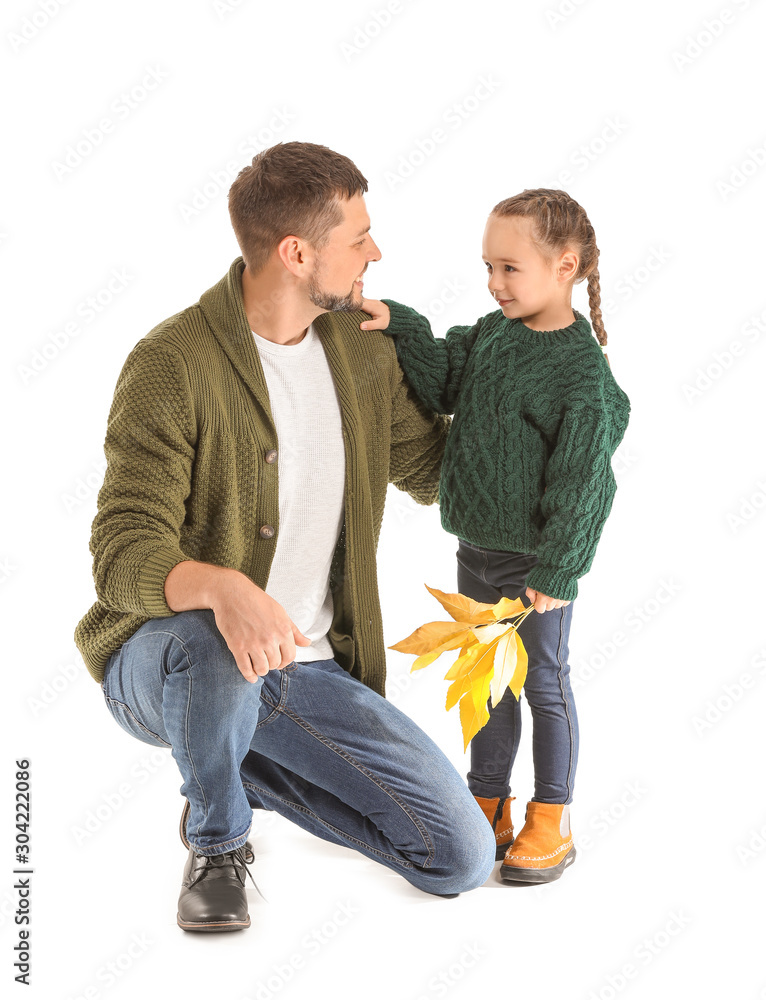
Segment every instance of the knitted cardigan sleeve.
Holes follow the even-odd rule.
[[[162,618],[174,614],[164,596],[165,577],[176,564],[189,558],[179,547],[180,529],[185,517],[185,501],[191,490],[192,467],[195,454],[196,425],[183,357],[144,339],[133,348],[120,372],[110,410],[104,446],[107,468],[97,502],[98,510],[92,524],[90,546],[95,587],[99,601],[112,610]]]
[[[389,326],[385,332],[393,335],[399,362],[409,383],[420,400],[430,411],[443,414],[454,413],[468,356],[481,327],[482,319],[472,326],[455,326],[449,329],[443,339],[434,337],[427,319],[415,310],[390,299],[383,299],[391,314]]]
[[[578,597],[578,579],[590,569],[604,525],[611,509],[616,487],[610,459],[625,434],[631,406],[627,396],[607,371],[599,391],[590,390],[587,397],[570,399],[561,421],[555,446],[548,459],[541,508],[545,521],[536,551],[539,561],[527,576],[527,586],[548,596],[569,601]]]

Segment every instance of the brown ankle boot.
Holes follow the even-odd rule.
[[[517,881],[541,883],[556,880],[574,860],[576,855],[569,824],[569,805],[530,801],[527,806],[525,823],[512,845],[506,853],[500,872],[502,878],[508,881]]]
[[[496,846],[496,860],[502,860],[507,850],[513,842],[513,828],[510,813],[510,803],[516,798],[512,796],[488,798],[475,796],[474,797],[495,832]]]

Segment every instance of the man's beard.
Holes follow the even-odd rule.
[[[356,298],[356,294],[353,290],[344,296],[326,292],[320,287],[319,276],[323,271],[318,263],[309,281],[308,294],[311,302],[320,308],[329,311],[358,311],[362,305]]]

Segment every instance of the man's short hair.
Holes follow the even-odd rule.
[[[283,238],[289,234],[304,238],[314,249],[320,249],[329,241],[330,231],[343,221],[339,199],[365,193],[368,188],[367,180],[349,158],[321,145],[295,141],[275,145],[255,155],[251,164],[240,171],[229,190],[228,202],[231,221],[245,263],[252,273],[260,271]]]

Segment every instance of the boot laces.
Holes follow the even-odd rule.
[[[205,865],[200,867],[190,881],[189,888],[201,881],[210,871],[226,868],[232,868],[240,885],[245,886],[245,877],[248,876],[261,897],[265,899],[250,872],[246,858],[253,856],[244,845],[231,851],[215,855],[196,855],[197,858],[204,858]]]

